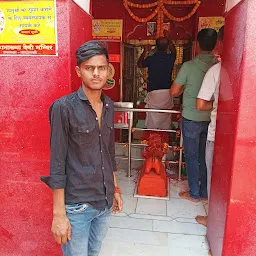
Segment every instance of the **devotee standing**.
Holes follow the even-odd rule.
[[[169,39],[165,37],[161,37],[156,40],[156,50],[151,55],[147,56],[151,48],[150,46],[145,46],[144,50],[137,63],[139,68],[148,68],[148,93],[145,101],[146,103],[146,108],[161,109],[173,109],[173,98],[170,96],[169,91],[171,85],[172,79],[172,74],[174,63],[176,59],[176,51],[175,47]],[[158,129],[169,129],[171,125],[171,114],[165,113],[147,113],[145,125],[147,128]]]
[[[199,202],[200,198],[207,199],[207,172],[205,160],[205,151],[208,128],[211,111],[200,111],[196,109],[196,99],[202,85],[203,80],[206,73],[212,66],[218,62],[217,58],[212,53],[217,41],[217,32],[212,29],[203,29],[197,34],[197,39],[199,46],[199,54],[194,59],[183,64],[170,90],[171,96],[178,96],[183,93],[182,129],[187,175],[188,175],[189,191],[181,192],[179,197],[194,202]]]

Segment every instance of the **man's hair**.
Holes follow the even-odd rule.
[[[197,40],[199,43],[201,50],[206,51],[212,51],[214,48],[216,44],[217,40],[217,34],[216,30],[209,28],[205,28],[207,29],[203,29],[198,33],[197,38]]]
[[[169,39],[165,37],[159,37],[156,41],[156,45],[158,50],[161,51],[167,51],[169,44]]]
[[[107,44],[106,42],[98,41],[88,41],[77,49],[76,54],[77,65],[79,66],[84,62],[95,56],[100,55],[105,55],[108,62],[109,62],[109,58]]]
[[[222,26],[219,31],[218,34],[218,39],[219,41],[223,41],[224,39],[224,26]]]

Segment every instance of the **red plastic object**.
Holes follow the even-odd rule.
[[[138,191],[137,191],[139,195],[149,196],[160,197],[166,197],[167,195],[167,181],[166,172],[164,167],[162,163],[159,161],[154,162],[154,161],[147,159],[144,166],[139,182],[138,189]]]

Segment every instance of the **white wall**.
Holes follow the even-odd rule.
[[[225,11],[228,12],[229,11],[236,5],[243,0],[226,0],[226,7]]]
[[[73,0],[76,4],[80,6],[83,10],[89,14],[90,14],[90,0]]]

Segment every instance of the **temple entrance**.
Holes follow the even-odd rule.
[[[168,232],[171,240],[176,238],[174,233],[185,228],[187,233],[181,238],[193,243],[194,239],[201,238],[195,243],[203,249],[196,249],[187,256],[208,255],[209,249],[208,245],[203,245],[203,240],[206,233],[206,228],[198,226],[198,231],[193,230],[194,218],[198,215],[208,215],[208,203],[200,202],[194,205],[179,198],[179,192],[188,190],[187,176],[181,131],[182,96],[174,97],[173,101],[174,105],[171,111],[172,121],[169,128],[146,130],[146,101],[148,93],[148,69],[139,67],[137,63],[144,50],[145,46],[150,48],[149,54],[156,52],[156,39],[162,36],[167,36],[174,46],[176,51],[176,58],[172,72],[171,81],[174,81],[183,63],[192,59],[197,54],[196,43],[197,32],[204,28],[214,28],[217,32],[224,23],[223,10],[224,0],[219,0],[214,3],[194,1],[156,1],[152,0],[144,1],[120,1],[116,4],[98,0],[93,3],[93,15],[95,19],[122,20],[123,24],[123,36],[120,42],[120,47],[115,49],[111,48],[110,54],[120,54],[120,77],[115,77],[115,81],[119,80],[119,87],[116,85],[112,90],[120,93],[119,102],[132,102],[134,111],[125,109],[126,114],[117,119],[119,128],[121,128],[119,140],[116,144],[116,157],[118,164],[118,181],[122,184],[125,191],[125,204],[129,201],[128,208],[124,210],[125,217],[122,225],[118,226],[125,229],[125,232],[134,232],[132,228],[125,228],[126,222],[136,223],[136,216],[143,219],[150,218],[155,222],[161,215],[163,227],[153,227],[153,231],[157,231],[162,234]],[[177,249],[175,243],[169,242],[171,255],[182,256],[186,254]],[[181,226],[175,231],[175,221],[169,221],[177,218],[181,220]],[[151,247],[152,251],[145,249],[144,255],[155,255],[155,248]],[[152,152],[159,155],[158,160],[151,156]],[[160,255],[168,255],[168,252],[164,251]],[[157,143],[159,146],[158,151],[154,148]],[[111,96],[111,90],[105,92]],[[137,255],[136,249],[131,255]],[[184,245],[184,250],[191,250],[188,248]],[[118,103],[118,109],[123,104]],[[125,120],[123,126],[121,120]]]

